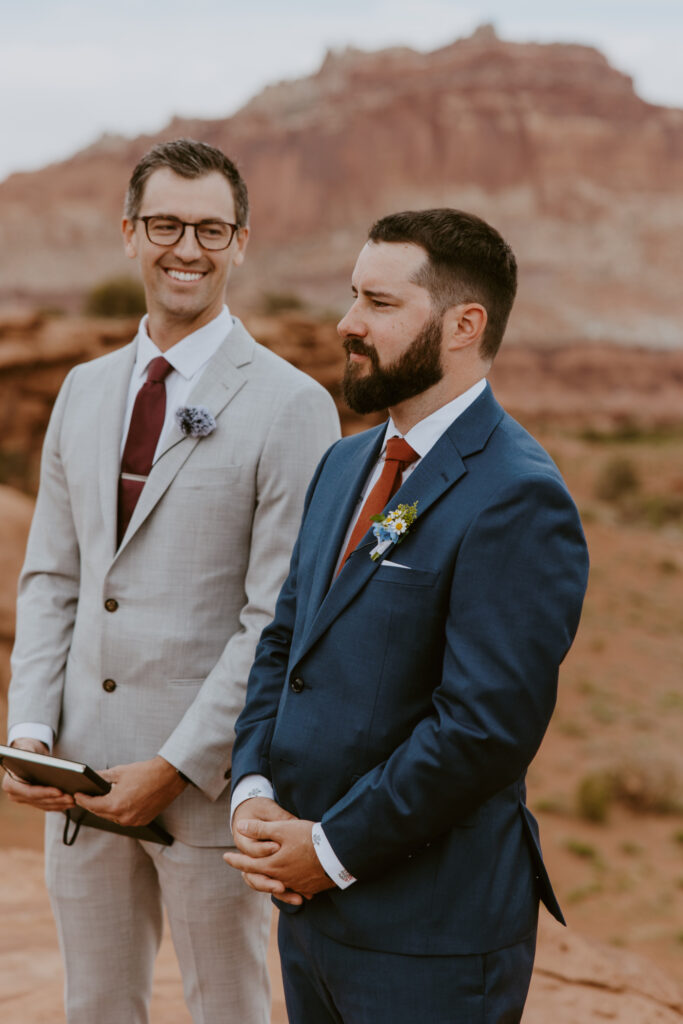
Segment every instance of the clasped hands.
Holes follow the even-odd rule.
[[[255,890],[273,895],[280,901],[295,906],[319,892],[334,887],[334,883],[324,871],[316,854],[312,839],[313,822],[297,818],[279,806],[274,800],[264,797],[253,797],[238,805],[233,817],[232,830],[237,852],[229,851],[222,856],[231,867],[241,872],[246,884]]]
[[[25,783],[6,774],[1,785],[8,797],[14,802],[28,804],[44,811],[63,811],[79,806],[99,816],[126,826],[146,825],[170,804],[187,785],[170,763],[158,755],[152,759],[100,770],[99,774],[113,785],[106,795],[92,797],[81,793],[71,796],[54,787],[46,787]],[[48,753],[47,747],[38,740],[22,739],[15,741],[14,746],[40,753]]]

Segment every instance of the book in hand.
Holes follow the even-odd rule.
[[[12,775],[27,783],[56,788],[71,795],[81,793],[92,796],[103,796],[111,790],[111,784],[86,764],[49,755],[25,750],[0,744],[0,765]],[[143,826],[126,826],[98,816],[80,807],[74,807],[65,812],[70,822],[79,827],[83,825],[170,846],[174,838],[155,821]]]

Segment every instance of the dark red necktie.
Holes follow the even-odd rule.
[[[393,495],[399,490],[404,469],[420,457],[404,439],[395,437],[388,440],[383,468],[380,476],[365,501],[355,525],[339,567],[339,573],[349,556],[372,525],[371,516],[381,513]]]
[[[121,462],[121,473],[119,481],[118,518],[118,542],[119,546],[125,533],[140,495],[152,466],[154,455],[165,418],[166,402],[165,378],[173,368],[164,357],[157,357],[150,363],[146,380],[138,392],[135,400]]]

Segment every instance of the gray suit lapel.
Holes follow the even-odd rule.
[[[216,429],[220,429],[219,417],[225,408],[247,381],[247,376],[241,368],[252,361],[255,343],[240,322],[236,321],[233,329],[206,367],[188,399],[188,405],[204,405],[217,421]],[[116,557],[120,554],[153,510],[197,445],[203,439],[184,436],[175,423],[163,449],[157,457],[143,489]]]
[[[120,471],[120,456],[123,425],[130,381],[136,359],[136,345],[131,343],[114,356],[107,369],[105,388],[106,399],[102,402],[99,418],[99,450],[98,467],[100,499],[106,540],[112,558],[116,547],[118,495],[118,483]]]

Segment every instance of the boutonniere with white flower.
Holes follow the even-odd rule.
[[[175,413],[175,419],[182,433],[187,437],[206,437],[216,429],[216,421],[209,409],[204,406],[187,406],[178,408]]]
[[[401,504],[395,509],[385,514],[374,515],[370,518],[375,524],[372,529],[378,542],[369,555],[373,561],[378,560],[385,551],[393,544],[400,544],[407,534],[418,515],[417,508],[418,502],[416,501],[411,505]]]

